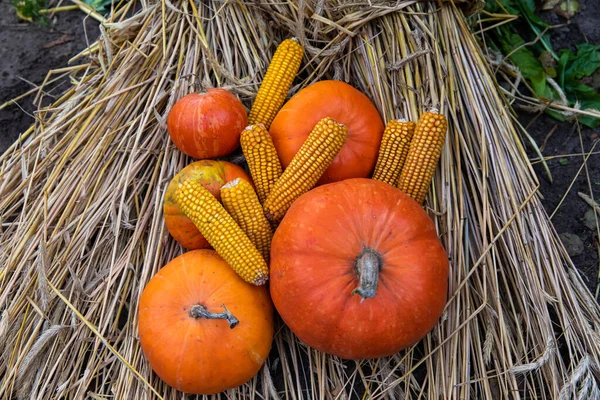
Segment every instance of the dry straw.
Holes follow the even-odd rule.
[[[0,398],[67,399],[181,399],[182,395],[165,386],[152,372],[142,353],[136,336],[138,299],[145,285],[161,266],[182,252],[165,230],[161,210],[163,193],[171,177],[190,161],[175,149],[166,133],[165,119],[172,104],[184,94],[209,86],[228,87],[249,106],[276,45],[286,37],[296,36],[306,49],[302,70],[292,92],[318,79],[337,78],[357,86],[374,101],[386,121],[402,117],[415,120],[422,111],[434,106],[448,116],[450,126],[440,165],[426,204],[451,259],[450,297],[441,322],[419,345],[388,358],[357,362],[343,361],[305,347],[280,323],[271,357],[255,379],[216,398],[351,399],[502,399],[598,399],[600,375],[600,308],[579,278],[541,206],[538,185],[512,121],[513,116],[460,12],[454,5],[408,1],[191,2],[166,0],[147,3],[134,16],[126,17],[129,6],[104,23],[103,36],[77,59],[85,63],[56,73],[69,75],[73,85],[49,107],[38,111],[36,122],[0,160]]]

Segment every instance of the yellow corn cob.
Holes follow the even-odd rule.
[[[444,116],[434,111],[424,113],[418,120],[410,146],[406,161],[401,174],[398,185],[399,188],[414,199],[420,204],[423,203],[428,192],[438,162],[440,157],[445,138],[447,127],[447,122]]]
[[[299,150],[272,189],[264,204],[265,214],[270,221],[275,223],[281,220],[289,208],[296,199],[313,188],[334,159],[342,147],[347,137],[348,131],[346,126],[339,124],[331,118],[327,117],[317,123]]]
[[[250,283],[257,285],[263,285],[268,279],[268,266],[260,253],[247,236],[214,196],[198,182],[188,180],[182,182],[176,194],[177,201],[184,214],[189,218],[221,257],[228,263],[241,278]]]
[[[399,120],[391,120],[387,124],[383,134],[376,166],[373,175],[373,179],[387,183],[395,187],[398,183],[399,177],[407,156],[410,144],[414,131],[415,123],[411,121]]]
[[[267,197],[272,187],[281,175],[283,170],[275,147],[269,133],[262,123],[257,125],[251,125],[242,131],[240,141],[242,150],[248,164],[260,203],[263,204]]]
[[[269,260],[271,241],[273,233],[270,225],[263,212],[263,209],[255,192],[251,185],[247,181],[237,178],[223,186],[220,190],[221,200],[225,209],[233,218],[246,234],[250,240],[262,255],[268,265]]]
[[[250,125],[262,123],[268,129],[275,116],[283,104],[294,79],[299,69],[303,54],[303,49],[296,38],[287,39],[280,43],[274,54],[263,80],[258,91],[250,112],[248,120]]]

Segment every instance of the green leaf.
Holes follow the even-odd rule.
[[[542,51],[538,58],[538,59],[542,65],[547,75],[553,78],[557,77],[556,64],[556,60],[553,58],[551,53],[547,51]]]
[[[508,12],[513,15],[521,15],[521,13],[518,7],[513,0],[500,0],[499,2],[504,8]]]
[[[569,165],[568,164],[568,159],[564,158],[560,158],[562,159],[559,159],[559,164],[563,166]]]
[[[536,94],[540,97],[546,99],[553,98],[552,92],[546,83],[546,73],[544,67],[528,48],[524,47],[525,42],[519,35],[511,31],[505,27],[500,27],[502,31],[498,37],[503,53],[508,54],[512,53],[509,58],[519,69],[524,77],[529,80]]]
[[[83,0],[84,4],[85,3],[97,11],[110,11],[111,5],[112,4],[114,0]]]
[[[550,109],[546,109],[546,114],[550,115],[553,118],[559,121],[566,121],[566,116],[556,111]]]
[[[565,79],[580,79],[584,77],[592,75],[600,66],[600,45],[594,45],[587,43],[577,44],[577,54],[576,56],[568,50],[565,51],[569,53],[570,62],[566,68]]]
[[[37,22],[45,25],[47,22],[44,16],[39,12],[42,10],[47,8],[47,0],[12,0],[11,4],[15,9],[18,18],[30,22]]]
[[[596,92],[593,88],[589,86],[576,81],[568,81],[564,86],[565,93],[569,99],[573,98],[574,101],[578,101],[582,103],[587,102],[595,103],[600,101],[600,94]]]
[[[580,5],[578,1],[574,0],[565,0],[567,1],[562,1],[559,5],[555,10],[556,14],[566,19],[573,17],[580,9]]]
[[[565,78],[567,67],[569,61],[574,56],[570,50],[561,50],[560,55],[558,62],[557,68],[558,74],[558,82],[560,87],[564,87],[565,82]]]
[[[593,129],[597,127],[600,123],[600,119],[591,116],[585,115],[581,115],[578,119],[579,122],[584,125],[588,127]]]

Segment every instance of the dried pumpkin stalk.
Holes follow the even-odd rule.
[[[420,204],[423,203],[430,187],[441,153],[445,139],[447,127],[447,121],[445,117],[434,110],[421,115],[416,125],[414,135],[412,140],[410,146],[405,164],[402,170],[398,184],[398,188],[408,194]]]
[[[269,221],[276,223],[281,220],[289,208],[296,199],[313,188],[339,152],[346,140],[349,131],[346,126],[338,123],[329,116],[320,120],[315,126],[288,166],[273,187],[264,204],[264,211]]]
[[[183,182],[177,192],[177,201],[184,214],[193,221],[197,228],[218,253],[234,270],[244,280],[255,285],[263,285],[268,279],[268,266],[261,254],[242,229],[214,196],[198,182],[188,180]]]
[[[400,175],[408,154],[410,143],[414,133],[415,122],[400,119],[398,120],[390,120],[386,126],[382,138],[376,165],[373,175],[373,179],[387,183],[393,186],[397,186]]]
[[[220,190],[221,200],[226,211],[229,213],[259,251],[267,263],[269,262],[270,250],[273,233],[270,225],[263,212],[263,208],[259,201],[257,194],[248,182],[237,177],[236,179],[224,185]]]
[[[303,48],[296,38],[289,38],[280,43],[275,52],[258,91],[250,112],[248,119],[250,125],[263,124],[268,128],[286,99],[288,92],[299,69],[304,52]]]
[[[258,124],[249,126],[242,131],[240,138],[240,142],[242,150],[248,164],[260,203],[263,204],[267,197],[272,187],[282,174],[283,170],[275,147],[269,133],[263,124]]]

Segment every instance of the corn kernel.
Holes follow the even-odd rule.
[[[313,188],[339,152],[346,140],[348,132],[347,127],[338,123],[329,116],[319,121],[312,130],[308,137],[281,176],[275,183],[264,204],[264,210],[268,220],[274,223],[279,222],[296,199]]]
[[[263,285],[268,279],[268,266],[258,250],[239,226],[213,195],[198,182],[188,180],[182,183],[176,194],[177,201],[184,214],[193,221],[198,229],[216,251],[234,270],[244,281],[257,285]]]
[[[275,116],[283,104],[294,79],[299,69],[303,55],[303,49],[296,38],[287,39],[280,43],[275,52],[259,89],[249,114],[248,120],[250,125],[263,124],[268,129]]]
[[[409,195],[420,204],[423,203],[427,194],[441,154],[445,139],[447,127],[447,122],[444,116],[435,112],[426,112],[418,120],[410,146],[405,164],[402,170],[398,184],[399,189]]]

